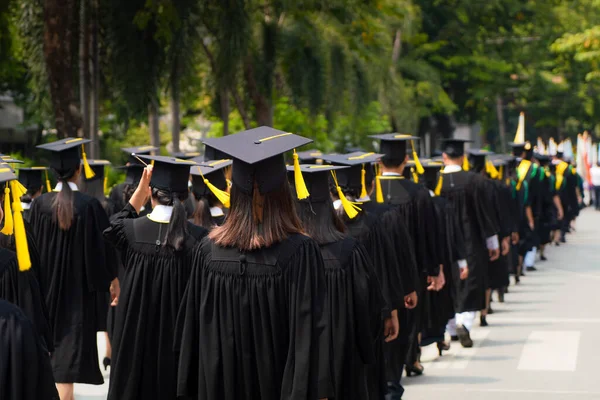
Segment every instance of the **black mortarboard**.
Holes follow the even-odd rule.
[[[204,154],[203,159],[205,161],[214,160],[229,159],[231,158],[228,154],[218,150],[211,146],[207,144],[205,144]]]
[[[424,182],[427,188],[434,190],[437,185],[440,171],[443,166],[442,162],[428,160],[423,162],[424,173],[423,176]]]
[[[34,167],[30,168],[20,168],[18,171],[18,177],[19,181],[23,186],[29,190],[39,190],[42,185],[43,187],[44,180],[44,176],[47,171],[47,167]]]
[[[85,178],[86,181],[100,180],[103,180],[105,175],[105,166],[110,165],[111,165],[110,161],[106,160],[102,160],[97,159],[93,160],[88,160],[88,162],[95,175],[91,179]]]
[[[316,150],[311,150],[299,152],[297,152],[299,160],[301,164],[320,164],[319,160],[320,161],[322,162],[322,158],[323,154],[321,151],[314,149]]]
[[[310,197],[302,201],[319,202],[331,201],[330,182],[332,177],[331,172],[348,168],[347,166],[319,165],[315,164],[304,164],[300,167],[303,174],[304,180],[310,195]],[[294,166],[288,166],[287,168],[288,172],[294,172]],[[288,175],[293,179],[293,173]]]
[[[138,163],[137,164],[133,164],[117,167],[115,169],[121,169],[126,171],[126,177],[124,183],[128,185],[137,185],[142,177],[143,171],[145,167],[142,163],[141,165],[137,159]]]
[[[349,154],[339,155],[324,155],[323,160],[334,165],[350,166],[350,168],[336,172],[339,185],[344,188],[357,191],[359,197],[366,197],[366,183],[372,181],[375,175],[373,166],[372,164],[381,158],[383,154],[360,152],[354,152]],[[363,168],[365,171],[365,177],[363,182],[362,173]]]
[[[18,179],[13,169],[7,164],[2,162],[1,164],[0,162],[0,183],[3,183]],[[8,201],[10,202],[10,198]]]
[[[464,155],[465,151],[465,143],[473,142],[471,140],[451,138],[452,139],[443,139],[443,143],[442,152],[448,156],[452,158],[456,158]]]
[[[173,157],[159,156],[154,156],[142,155],[140,158],[154,161],[150,186],[162,190],[179,193],[183,193],[188,191],[188,184],[190,171],[190,167],[197,164],[195,161],[178,159]]]
[[[0,154],[0,161],[4,163],[15,164],[21,164],[25,163],[23,161],[12,158],[12,156],[3,154]]]
[[[91,142],[91,140],[82,138],[66,138],[54,142],[36,146],[38,148],[50,151],[52,155],[50,162],[50,167],[60,172],[79,167],[82,162],[82,148],[84,144]],[[88,172],[88,168],[86,166],[86,177],[91,176]]]
[[[312,140],[304,137],[263,126],[220,138],[204,140],[206,144],[217,150],[228,154],[233,160],[232,182],[246,194],[251,194],[256,183],[261,194],[273,191],[280,187],[286,180],[286,171],[283,153],[312,142]],[[301,182],[297,179],[296,183],[297,197],[302,199],[309,196]],[[301,175],[299,168],[296,173]],[[295,159],[294,165],[299,164]]]
[[[133,164],[144,165],[134,156],[148,155],[152,152],[156,151],[160,148],[153,146],[149,145],[140,146],[121,148],[121,150],[129,154],[128,163]]]
[[[533,147],[530,142],[519,143],[511,142],[510,141],[509,145],[512,149],[512,151],[513,155],[520,158],[523,152],[527,152],[529,154],[533,152]]]
[[[482,149],[469,149],[468,154],[471,168],[478,172],[484,170],[486,166],[487,157],[495,153],[490,151]]]
[[[372,135],[369,137],[381,140],[380,141],[380,153],[385,154],[381,159],[399,165],[404,162],[407,154],[407,141],[411,141],[412,150],[413,155],[416,154],[413,143],[421,138],[406,134],[389,133],[389,134]]]
[[[207,196],[212,190],[205,184],[204,179],[207,179],[213,186],[222,191],[226,191],[228,187],[227,180],[224,173],[224,169],[234,163],[229,159],[225,159],[221,160],[214,160],[205,162],[190,168],[190,172],[192,176],[192,191],[198,196]]]
[[[552,159],[550,156],[536,153],[535,152],[534,156],[539,162],[541,166],[548,166]]]
[[[172,154],[172,156],[177,158],[186,160],[191,159],[196,157],[201,156],[201,153],[197,151],[191,151],[189,152],[176,152]]]

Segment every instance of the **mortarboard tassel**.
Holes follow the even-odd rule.
[[[338,183],[335,171],[331,170],[331,171],[338,195],[339,198],[342,203],[344,210],[350,219],[352,219],[356,217],[361,209],[357,206],[347,199]]]
[[[13,235],[13,216],[11,210],[10,201],[10,188],[7,182],[4,191],[4,225],[0,233],[7,235]]]
[[[442,193],[441,192],[443,184],[443,172],[444,168],[443,167],[440,169],[438,181],[435,189],[434,192],[435,195],[438,196]]]
[[[379,203],[384,203],[384,201],[381,183],[381,169],[379,165],[377,165],[377,172],[375,180],[376,184],[376,202]]]
[[[299,161],[298,155],[294,149],[293,157],[294,163],[294,178],[296,191],[298,200],[302,200],[309,197],[309,193],[303,178]]]
[[[108,177],[109,176],[105,176],[104,178],[103,185],[103,191],[106,196],[107,193]]]
[[[424,169],[418,157],[414,144],[414,140],[411,140],[412,154],[416,169],[417,173],[421,175],[424,174]]]
[[[230,206],[230,194],[225,191],[221,190],[208,181],[210,180],[205,178],[201,171],[199,167],[198,167],[204,183],[215,196],[224,206],[224,207],[229,208]]]
[[[87,157],[85,150],[85,147],[82,143],[82,156],[84,167],[84,171],[86,179],[90,179],[94,177],[95,175],[88,162]]]
[[[362,164],[361,177],[361,189],[360,198],[363,199],[367,197],[366,182],[366,171],[364,165],[365,164]]]
[[[416,169],[412,167],[411,166],[410,171],[412,175],[412,178],[414,183],[418,183],[419,181],[418,175],[415,170]]]
[[[499,174],[498,179],[501,180],[503,179],[504,175],[504,166],[502,165],[500,165],[499,170]]]
[[[463,160],[462,169],[465,171],[469,171],[470,167],[469,166],[469,162],[467,157],[465,156],[463,156]]]
[[[486,160],[486,172],[490,175],[491,179],[497,179],[499,175],[499,173],[498,171],[490,160]]]
[[[17,258],[20,271],[25,271],[31,269],[31,263],[26,233],[22,213],[23,209],[20,200],[22,193],[22,189],[18,187],[19,183],[18,181],[11,181],[10,183],[12,188],[13,204],[13,210],[14,230],[16,249]]]
[[[46,184],[47,191],[48,193],[52,192],[52,189],[51,184],[49,178],[48,170],[46,168],[45,172]]]

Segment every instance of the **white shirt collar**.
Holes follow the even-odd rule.
[[[22,209],[25,210],[29,210],[31,206],[31,203],[29,203],[21,202]]]
[[[368,195],[364,196],[366,197],[362,197],[355,200],[356,202],[360,202],[362,203],[371,201],[370,196]]]
[[[162,223],[169,223],[173,211],[173,207],[171,206],[160,205],[156,205],[148,216],[149,219],[155,222]]]
[[[443,172],[444,174],[449,173],[453,173],[458,172],[462,170],[462,167],[459,165],[447,165],[449,166],[445,166]]]
[[[429,190],[429,193],[431,197],[435,197],[435,193],[433,191]]]
[[[222,209],[218,207],[210,207],[210,212],[212,217],[219,217],[224,216],[224,213]]]
[[[63,186],[63,182],[58,182],[56,186],[53,191],[58,192],[60,192],[61,191]],[[68,182],[68,184],[73,191],[78,191],[78,185],[73,182]]]
[[[394,172],[384,172],[383,171],[382,176],[401,176],[401,174]]]
[[[338,199],[336,200],[334,200],[333,203],[334,209],[338,210],[342,205],[342,201]]]

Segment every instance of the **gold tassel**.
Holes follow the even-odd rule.
[[[412,167],[411,166],[410,171],[412,175],[412,178],[414,183],[418,183],[419,181],[418,175],[415,170],[416,169]]]
[[[381,180],[381,168],[379,164],[377,164],[376,167],[376,175],[375,179],[376,187],[376,202],[379,203],[384,203],[383,192],[382,193]]]
[[[198,167],[204,183],[209,189],[226,208],[230,208],[230,195],[228,192],[221,190],[208,181],[210,180],[205,178],[200,169],[200,167]]]
[[[490,160],[487,160],[486,163],[486,171],[490,176],[493,179],[497,179],[499,175],[499,173],[498,171]]]
[[[367,197],[366,182],[366,171],[364,165],[365,164],[362,164],[361,179],[361,190],[360,197],[361,199]]]
[[[11,181],[10,183],[12,188],[13,204],[14,236],[15,234],[16,253],[20,272],[21,271],[25,271],[31,269],[31,263],[26,233],[22,213],[23,209],[20,200],[22,189],[19,188],[18,181]]]
[[[421,175],[424,174],[424,169],[418,157],[414,144],[414,140],[411,140],[412,154],[416,169],[417,173]]]
[[[52,192],[52,189],[51,184],[49,178],[48,170],[46,168],[45,172],[46,184],[47,192]]]
[[[352,219],[356,217],[361,208],[357,206],[351,202],[347,199],[338,183],[335,171],[331,170],[331,171],[338,195],[339,198],[342,203],[344,210],[350,219]]]
[[[469,165],[468,157],[467,156],[463,156],[463,160],[462,169],[465,171],[469,171],[470,168]]]
[[[504,178],[504,166],[502,165],[500,165],[499,170],[499,175],[498,179],[501,180]]]
[[[95,175],[88,162],[87,157],[85,150],[85,147],[82,143],[82,156],[84,167],[85,179],[90,179],[94,177]]]
[[[106,196],[107,193],[108,177],[109,176],[105,176],[104,178],[103,185],[103,191]]]
[[[442,193],[441,192],[443,184],[443,172],[444,168],[442,167],[439,173],[440,174],[438,180],[434,193],[437,197],[438,196]]]
[[[294,162],[294,172],[295,186],[298,200],[302,200],[309,197],[309,193],[303,178],[300,165],[298,156],[295,149],[294,150],[293,158]]]
[[[10,189],[7,182],[4,191],[4,226],[0,232],[1,233],[7,235],[13,235],[13,215],[11,211],[10,201]]]

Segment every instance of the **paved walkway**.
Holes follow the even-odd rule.
[[[527,274],[519,286],[511,286],[504,305],[494,301],[493,307],[496,312],[488,317],[489,328],[473,328],[475,348],[463,349],[456,342],[450,351],[439,357],[433,345],[424,349],[422,359],[426,368],[424,376],[405,379],[407,400],[455,399],[466,400],[572,400],[600,399],[600,389],[597,376],[600,353],[600,214],[588,208],[579,218],[576,232],[568,236],[568,244],[547,250],[549,261],[537,263],[538,271]],[[76,400],[100,400],[106,398],[107,384],[100,386],[76,385]],[[100,355],[104,354],[103,336],[99,336]]]

